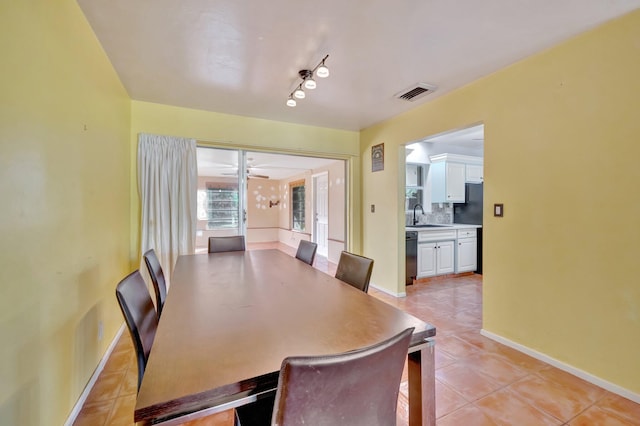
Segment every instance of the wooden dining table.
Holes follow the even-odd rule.
[[[274,394],[282,361],[287,356],[335,354],[372,345],[388,338],[410,327],[414,327],[408,357],[409,425],[435,425],[434,327],[427,323],[306,264],[278,250],[255,250],[210,254],[183,255],[178,258],[135,406],[134,419],[141,424],[175,424],[252,403],[267,394]]]

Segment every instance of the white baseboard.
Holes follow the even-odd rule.
[[[595,385],[635,402],[640,404],[640,394],[634,392],[577,368],[535,350],[483,329],[479,332],[484,336],[521,352],[580,378]]]
[[[124,322],[117,332],[114,338],[110,344],[84,389],[63,426],[72,426],[81,410],[87,398],[98,378],[117,343],[125,328]]]
[[[398,298],[402,297],[406,297],[406,292],[396,293],[389,290],[385,288],[375,285],[375,283],[371,282],[370,282],[369,286],[381,292],[385,293],[394,297],[398,297]]]

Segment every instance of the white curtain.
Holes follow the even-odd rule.
[[[178,256],[184,254],[193,254],[195,250],[195,243],[197,220],[197,170],[196,141],[191,139],[145,134],[139,134],[138,149],[138,183],[141,202],[141,253],[154,248],[163,269],[165,278],[169,281]],[[142,261],[141,271],[147,269]]]

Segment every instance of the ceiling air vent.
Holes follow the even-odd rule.
[[[414,101],[436,90],[436,86],[424,83],[418,83],[396,94],[395,97],[402,100],[410,101]]]

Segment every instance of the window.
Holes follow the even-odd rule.
[[[305,180],[295,181],[290,183],[291,205],[291,226],[292,230],[300,231],[304,231],[305,227]]]
[[[233,228],[237,228],[239,223],[238,192],[237,185],[211,184],[207,182],[207,190],[198,190],[198,219],[207,221],[207,230]]]

